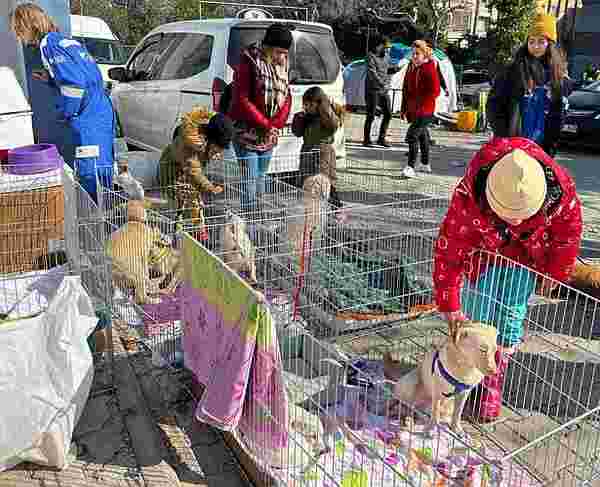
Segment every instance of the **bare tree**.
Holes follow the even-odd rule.
[[[421,6],[426,12],[430,18],[429,26],[431,33],[431,42],[435,47],[440,41],[440,34],[447,29],[452,15],[456,11],[466,9],[472,7],[471,0],[421,0]]]

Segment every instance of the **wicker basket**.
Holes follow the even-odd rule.
[[[0,274],[20,272],[27,272],[38,269],[48,268],[47,258],[53,242],[64,239],[64,193],[62,185],[48,188],[17,192],[5,193],[0,193]]]

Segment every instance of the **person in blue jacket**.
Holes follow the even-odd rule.
[[[113,172],[113,144],[115,132],[115,118],[111,102],[105,91],[102,76],[94,59],[80,43],[60,33],[56,25],[43,9],[31,2],[18,6],[10,15],[10,25],[18,40],[26,44],[39,47],[44,70],[32,72],[32,78],[53,84],[59,92],[59,112],[71,127],[76,148],[84,146],[92,146],[91,152],[85,152],[75,160],[74,168],[78,173],[81,184],[92,197],[97,200],[97,176],[103,186],[111,188]]]

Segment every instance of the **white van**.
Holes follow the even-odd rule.
[[[111,30],[104,20],[94,17],[74,15],[70,15],[71,27],[71,36],[85,46],[89,53],[93,56],[97,63],[105,82],[109,87],[111,83],[108,75],[108,70],[113,67],[122,66],[127,62],[127,52],[120,41]]]
[[[331,27],[317,23],[277,20],[261,20],[232,18],[188,21],[168,24],[155,29],[144,38],[131,56],[125,69],[110,70],[110,77],[118,82],[111,94],[127,142],[145,150],[161,150],[174,139],[179,127],[181,116],[197,105],[204,105],[216,110],[224,87],[233,80],[233,67],[239,63],[241,51],[249,45],[262,39],[268,26],[277,21],[294,24],[293,37],[294,41],[290,52],[290,76],[293,101],[288,125],[284,129],[270,166],[270,173],[298,171],[298,156],[302,141],[291,134],[290,125],[293,114],[302,109],[302,95],[309,87],[318,85],[335,101],[344,105],[342,69]],[[345,159],[345,151],[343,130],[339,130],[336,142],[337,159]],[[226,157],[235,157],[229,152]]]

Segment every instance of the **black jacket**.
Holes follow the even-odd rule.
[[[487,119],[495,136],[500,137],[521,137],[521,123],[520,104],[521,98],[524,94],[516,86],[516,82],[510,70],[505,70],[496,77],[489,95],[486,108]],[[546,116],[545,121],[543,148],[549,155],[554,155],[564,118],[564,98],[570,94],[569,80],[565,79],[561,83],[561,91],[560,96],[554,97],[551,103],[549,112]]]

